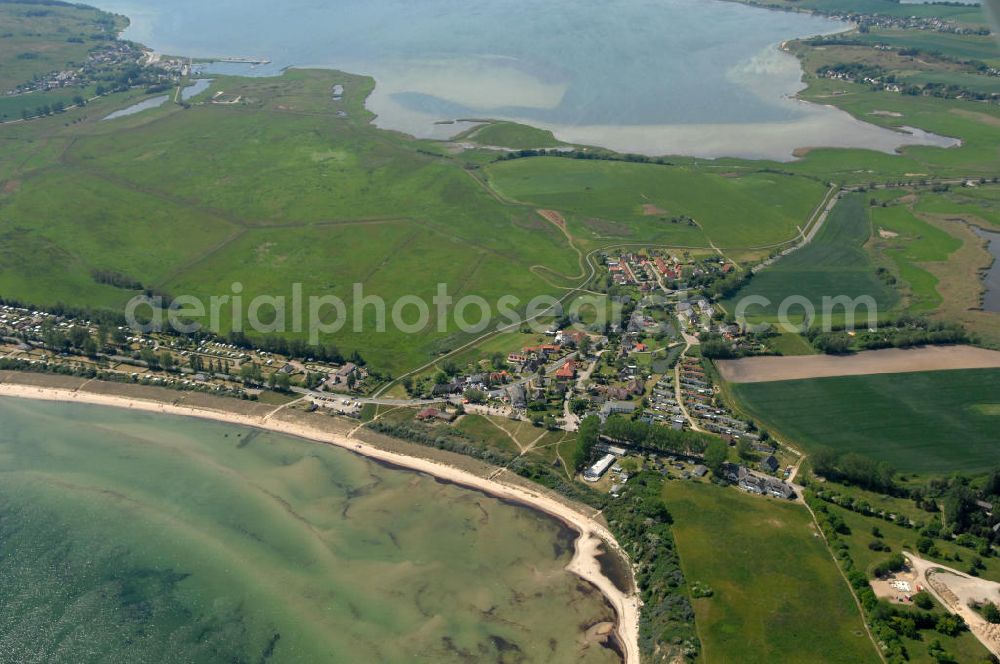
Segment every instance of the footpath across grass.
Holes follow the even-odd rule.
[[[779,662],[876,663],[880,660],[864,629],[861,616],[846,585],[804,506],[744,494],[735,489],[700,483],[672,481],[665,484],[664,497],[675,521],[674,532],[685,576],[692,588],[711,589],[711,596],[693,599],[696,620],[706,662],[751,664]]]
[[[936,474],[960,471],[981,472],[996,466],[1000,448],[996,433],[1000,420],[1000,369],[973,369],[735,384],[731,385],[732,393],[746,411],[782,438],[801,447],[807,452],[826,447],[845,452],[854,452],[887,462],[898,471]]]

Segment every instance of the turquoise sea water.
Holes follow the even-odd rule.
[[[834,109],[799,103],[789,98],[800,88],[801,71],[795,58],[777,50],[783,40],[844,29],[844,24],[804,14],[771,11],[715,0],[465,0],[339,0],[331,3],[312,0],[218,0],[208,3],[191,0],[100,0],[100,7],[129,15],[134,21],[126,36],[162,52],[204,57],[250,57],[271,59],[271,65],[253,68],[226,66],[221,70],[258,74],[274,73],[287,66],[324,66],[374,76],[379,84],[369,103],[379,125],[424,137],[441,136],[455,127],[436,125],[436,121],[470,117],[506,118],[552,129],[561,138],[636,152],[788,158],[795,146],[854,145],[886,150],[907,142],[927,142],[930,137],[908,136],[861,123]]]
[[[613,619],[613,613],[599,594],[563,569],[571,556],[573,535],[548,517],[416,473],[386,468],[345,451],[279,435],[205,421],[75,404],[56,404],[0,398],[0,662],[21,663],[338,662],[616,662],[617,654],[597,644],[587,645],[581,636],[590,625]]]

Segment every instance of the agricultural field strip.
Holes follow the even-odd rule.
[[[862,352],[847,356],[819,355],[795,356],[764,356],[744,358],[736,360],[720,360],[716,362],[720,373],[725,380],[732,383],[750,383],[844,376],[854,376],[948,370],[991,368],[1000,368],[1000,352],[971,346],[929,346],[920,348],[902,349],[884,349]]]

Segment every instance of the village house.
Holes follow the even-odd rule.
[[[569,359],[554,373],[557,380],[572,380],[576,375],[576,363],[574,359]]]
[[[432,407],[428,407],[420,411],[415,417],[421,421],[440,420],[446,422],[451,422],[455,420],[457,416],[456,413],[447,411]]]
[[[583,340],[588,338],[588,335],[584,332],[576,330],[560,330],[555,336],[556,343],[561,344],[571,344],[578,347],[583,341]]]
[[[524,408],[526,405],[526,392],[524,386],[520,384],[514,384],[507,388],[506,393],[512,407],[517,408]]]
[[[607,401],[602,406],[599,415],[602,420],[606,420],[609,416],[616,414],[632,414],[637,408],[636,404],[628,401]]]

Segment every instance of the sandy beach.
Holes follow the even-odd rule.
[[[622,592],[602,572],[598,557],[603,547],[613,549],[627,559],[611,533],[597,521],[540,492],[479,476],[471,472],[431,460],[392,452],[336,432],[283,420],[278,416],[280,409],[276,408],[260,416],[250,416],[225,410],[182,405],[149,399],[98,393],[75,389],[22,384],[8,380],[0,383],[0,396],[62,402],[73,402],[200,418],[263,429],[339,447],[370,458],[429,475],[503,499],[520,503],[550,515],[580,534],[575,543],[575,552],[566,569],[594,586],[603,594],[614,609],[618,618],[616,633],[626,664],[639,664],[638,642],[640,601],[635,592]]]

